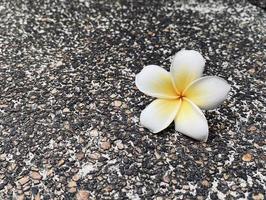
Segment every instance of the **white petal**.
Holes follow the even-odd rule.
[[[176,89],[180,92],[181,92],[185,89],[188,84],[202,76],[203,70],[204,70],[205,60],[202,55],[198,52],[193,50],[182,50],[178,52],[177,52],[174,57],[172,63],[170,71],[173,77],[175,84]]]
[[[150,65],[145,67],[144,67],[140,73],[136,75],[136,78],[135,83],[139,90],[148,95],[153,97],[171,99],[175,99],[177,98],[177,94],[174,88],[172,80],[171,74],[162,68],[158,66],[154,65]]]
[[[226,99],[228,94],[230,90],[230,85],[223,79],[219,77],[211,76],[206,76],[208,77],[203,77],[193,82],[187,89],[184,94],[184,95],[192,101],[198,106],[203,109],[211,109],[215,108],[219,105]]]
[[[178,111],[179,107],[181,101],[177,100],[170,100],[159,99],[155,100],[144,109],[141,114],[140,119],[140,123],[154,133],[157,133],[164,129],[168,127],[174,119]]]
[[[175,127],[176,131],[178,131],[188,136],[197,140],[206,141],[207,141],[208,135],[208,126],[207,121],[204,115],[200,109],[194,104],[190,101],[186,99],[183,99],[180,110],[179,111],[175,119]]]

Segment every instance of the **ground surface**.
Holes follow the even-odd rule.
[[[0,4],[0,199],[169,199],[264,199],[266,175],[265,166],[265,123],[263,119],[265,112],[265,78],[266,44],[265,10],[244,1],[228,2],[178,3],[158,1],[135,2],[116,1],[56,0],[14,1],[2,0]],[[134,85],[134,77],[146,64],[157,64],[169,69],[171,56],[182,48],[199,50],[207,60],[205,74],[217,75],[226,79],[232,86],[229,98],[216,110],[206,112],[210,131],[208,143],[200,143],[174,131],[173,125],[158,135],[153,134],[139,125],[139,114],[152,99],[139,92]]]

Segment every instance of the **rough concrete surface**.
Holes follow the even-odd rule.
[[[1,0],[0,5],[0,199],[157,199],[265,199],[266,180],[265,159],[265,111],[266,15],[265,10],[246,1],[155,1],[41,0]],[[207,143],[201,143],[176,132],[173,125],[158,134],[153,134],[139,124],[139,114],[152,99],[138,91],[134,83],[135,76],[146,64],[158,64],[169,70],[171,56],[182,48],[199,50],[207,60],[204,75],[217,75],[227,80],[232,87],[229,97],[218,109],[205,112],[209,123],[210,135]]]

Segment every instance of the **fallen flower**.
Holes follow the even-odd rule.
[[[172,61],[171,67],[169,72],[156,65],[149,65],[143,68],[141,72],[137,74],[135,82],[138,89],[147,95],[158,98],[148,105],[142,112],[140,118],[140,123],[154,133],[157,133],[168,127],[174,120],[175,124],[175,130],[195,139],[203,141],[207,141],[208,137],[208,126],[207,121],[201,109],[214,109],[225,100],[230,90],[230,86],[224,79],[214,76],[201,77],[204,69],[205,60],[199,52],[192,50],[182,50],[176,53]]]

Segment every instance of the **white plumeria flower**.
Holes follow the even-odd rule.
[[[138,89],[147,95],[158,98],[148,105],[142,112],[140,118],[140,123],[154,133],[157,133],[168,127],[174,120],[175,124],[175,130],[195,139],[207,142],[208,135],[208,126],[207,121],[201,109],[214,109],[225,100],[230,90],[230,86],[224,79],[214,76],[201,77],[204,69],[205,60],[199,52],[192,50],[182,50],[176,53],[172,61],[171,67],[169,72],[158,66],[154,65],[149,65],[143,68],[141,72],[137,74],[135,82]]]

